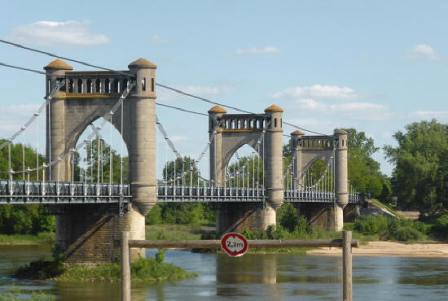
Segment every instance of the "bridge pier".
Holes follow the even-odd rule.
[[[304,187],[305,183],[304,178],[305,171],[311,168],[312,164],[317,160],[322,160],[328,162],[334,159],[334,179],[331,179],[334,185],[335,201],[331,206],[315,203],[295,205],[305,215],[312,225],[318,225],[329,230],[338,231],[342,231],[344,222],[344,208],[348,203],[348,172],[347,157],[348,155],[347,134],[344,130],[335,129],[333,137],[319,136],[306,137],[302,131],[295,131],[291,133],[291,146],[293,154],[293,189]]]
[[[71,66],[60,60],[55,60],[45,67],[47,78],[47,96],[58,80],[65,81],[65,86],[53,96],[47,111],[47,159],[57,163],[51,165],[48,181],[72,182],[72,169],[73,151],[78,139],[86,127],[112,110],[128,87],[131,81],[135,84],[119,110],[112,113],[109,120],[120,132],[127,146],[129,157],[129,175],[128,180],[131,185],[132,200],[127,213],[120,217],[118,207],[111,205],[74,205],[51,209],[58,211],[56,228],[57,246],[66,254],[68,262],[110,262],[116,260],[120,245],[120,233],[125,230],[130,232],[130,239],[145,240],[145,215],[156,202],[156,170],[155,75],[156,65],[144,59],[139,59],[129,64],[128,76],[111,72],[74,72]],[[131,255],[133,259],[144,256],[144,249],[133,249]]]
[[[216,230],[218,234],[223,234],[227,232],[241,232],[245,230],[266,230],[271,225],[275,225],[276,221],[276,211],[270,206],[265,206],[261,203],[224,203],[218,205],[217,214]]]
[[[118,216],[118,206],[89,204],[91,205],[70,205],[66,206],[50,207],[50,212],[56,215],[56,247],[63,252],[65,257],[65,261],[69,263],[103,263],[112,262],[118,260],[120,255],[120,244],[121,238],[120,233],[123,231],[130,231],[132,239],[145,239],[145,223],[144,216],[134,209],[130,209],[124,216]],[[133,258],[144,257],[143,249],[132,249],[131,254]]]

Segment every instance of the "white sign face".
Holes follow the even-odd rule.
[[[227,239],[226,244],[227,248],[234,253],[238,253],[244,249],[245,245],[244,241],[238,237],[234,236],[232,236]]]
[[[230,256],[235,257],[244,255],[248,249],[248,242],[242,234],[231,232],[230,233],[226,233],[221,239],[221,247],[224,252]]]

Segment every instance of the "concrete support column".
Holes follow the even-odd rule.
[[[55,161],[66,152],[65,114],[65,99],[66,95],[65,91],[67,87],[64,87],[54,95],[49,104],[46,111],[46,157],[48,162]],[[58,79],[63,79],[67,71],[74,70],[71,66],[64,62],[58,59],[53,61],[44,68],[46,71],[46,97],[48,97],[55,86]],[[51,166],[49,171],[46,173],[48,181],[65,181],[70,180],[71,174],[69,160],[72,159],[68,155],[67,160],[63,160]],[[63,223],[63,218],[56,216],[56,244],[65,249],[66,245],[65,241],[66,237],[65,230]]]
[[[299,189],[303,187],[302,166],[302,144],[301,139],[305,134],[301,131],[297,130],[291,133],[291,138],[290,142],[293,161],[293,184],[292,186],[294,190]]]
[[[47,108],[47,138],[46,136],[47,142],[47,160],[51,162],[56,160],[66,152],[65,119],[65,107],[66,87],[64,86],[60,91],[56,92]],[[67,71],[74,70],[71,66],[60,60],[55,60],[44,68],[46,71],[46,97],[48,97],[55,86],[58,79],[64,79]],[[47,173],[49,181],[61,181],[70,180],[70,171],[66,169],[70,168],[70,156],[67,156],[67,159],[59,162],[51,166],[49,172]]]
[[[334,205],[334,231],[342,231],[343,227],[344,218],[343,217],[343,209],[348,203],[348,145],[347,132],[337,128],[334,132],[336,146],[335,155],[335,184],[336,202]]]
[[[260,224],[262,229],[265,229],[269,226],[276,224],[276,210],[283,202],[284,193],[283,180],[283,126],[282,115],[283,109],[276,105],[272,105],[265,109],[265,113],[270,116],[270,123],[266,130],[264,141],[264,151],[263,155],[265,174],[266,207],[260,214]]]
[[[219,126],[217,119],[221,117],[227,113],[225,109],[219,106],[214,106],[208,111],[209,115],[209,138],[210,140],[214,134],[215,136],[210,146],[210,179],[214,186],[222,187],[225,183],[225,168],[222,155],[222,130]]]
[[[125,134],[128,146],[129,156],[129,181],[131,185],[131,191],[133,198],[132,206],[126,216],[127,222],[125,222],[128,231],[130,231],[130,239],[145,239],[145,216],[155,204],[157,195],[156,186],[157,182],[156,177],[156,129],[155,102],[156,96],[155,85],[156,65],[144,59],[140,58],[129,65],[129,69],[131,74],[135,75],[136,84],[125,103],[127,110],[124,119]],[[144,250],[137,250],[140,256],[144,256]],[[131,254],[132,258],[137,254]],[[124,85],[122,89],[127,89]]]

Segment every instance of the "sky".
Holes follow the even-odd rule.
[[[179,88],[191,93],[259,113],[274,102],[284,108],[284,120],[314,131],[331,134],[335,128],[353,127],[373,138],[377,146],[395,145],[393,134],[412,122],[434,118],[442,122],[448,122],[447,90],[448,66],[448,1],[298,1],[213,0],[177,1],[17,1],[0,0],[0,38],[118,70],[126,70],[128,64],[141,56],[157,64],[157,82]],[[27,120],[44,100],[44,76],[0,67],[0,86],[2,90],[0,101],[0,137],[8,137]],[[181,153],[197,157],[207,142],[207,118],[174,111],[159,107],[157,114]],[[53,59],[48,57],[0,44],[0,62],[41,69]],[[158,88],[158,102],[206,113],[211,106]],[[19,140],[43,149],[43,121],[41,117]],[[375,156],[385,174],[390,174],[393,168],[380,150]],[[159,141],[159,163],[168,149]],[[117,137],[110,129],[104,128],[104,136]],[[84,66],[72,64],[76,70],[91,70]],[[287,134],[294,128],[284,127]]]

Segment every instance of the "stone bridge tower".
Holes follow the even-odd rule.
[[[278,105],[272,105],[265,110],[265,114],[228,114],[222,107],[216,106],[209,110],[209,133],[210,137],[214,136],[210,149],[210,177],[213,185],[221,187],[225,186],[225,169],[233,155],[239,148],[246,144],[254,148],[263,159],[265,192],[266,201],[262,203],[223,203],[218,205],[217,216],[217,232],[222,233],[233,231],[240,231],[246,228],[265,230],[268,226],[276,224],[276,210],[283,202],[284,195],[283,190],[283,158],[282,154],[283,148],[283,132],[282,115],[283,111]],[[263,148],[256,148],[262,134],[264,137]]]
[[[78,72],[66,63],[60,60],[53,61],[44,68],[47,74],[46,90],[47,96],[55,85],[57,80],[65,81],[65,85],[57,93],[51,101],[47,113],[47,157],[51,162],[68,153],[65,160],[61,160],[52,166],[47,176],[49,181],[71,181],[72,173],[70,164],[77,141],[82,133],[91,123],[111,110],[131,80],[136,84],[123,104],[123,117],[120,109],[113,114],[112,125],[120,131],[127,147],[129,156],[129,181],[131,185],[132,203],[127,213],[122,217],[118,216],[119,209],[110,205],[100,205],[90,204],[50,207],[50,210],[57,214],[56,244],[65,252],[68,262],[107,262],[115,260],[119,256],[120,236],[121,230],[128,230],[132,239],[145,239],[145,215],[156,202],[156,175],[155,86],[156,65],[141,58],[129,64],[129,69],[120,73],[105,71]],[[133,256],[144,256],[143,250],[133,250]]]
[[[336,202],[330,206],[317,206],[313,203],[309,204],[295,204],[298,208],[300,214],[304,214],[312,224],[320,225],[326,228],[338,231],[342,230],[344,221],[343,210],[348,203],[348,177],[347,154],[348,150],[347,139],[347,134],[344,130],[336,129],[333,136],[305,136],[303,132],[297,130],[291,133],[291,148],[293,152],[293,159],[294,173],[293,177],[294,189],[299,188],[304,185],[304,181],[303,174],[318,160],[322,160],[328,163],[330,160],[334,160],[335,165],[334,176],[334,183],[336,198]]]

